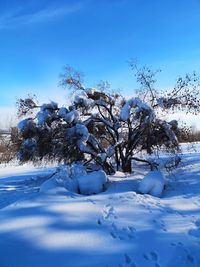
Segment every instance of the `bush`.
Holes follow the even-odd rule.
[[[67,107],[59,107],[57,103],[53,102],[47,104],[37,105],[33,98],[19,99],[18,104],[19,115],[33,114],[33,110],[38,110],[35,116],[31,116],[23,120],[18,124],[20,145],[18,156],[21,161],[25,161],[29,160],[36,161],[44,158],[53,159],[66,163],[81,162],[86,166],[87,170],[96,170],[103,169],[108,175],[120,169],[125,172],[131,172],[131,160],[140,160],[135,156],[141,151],[145,151],[150,154],[164,150],[177,156],[180,151],[179,144],[177,137],[178,129],[178,125],[177,121],[166,121],[161,118],[163,113],[170,110],[175,111],[178,109],[196,113],[200,108],[198,97],[199,89],[199,80],[196,74],[188,75],[184,78],[179,78],[174,88],[170,93],[158,92],[155,88],[155,77],[156,72],[152,72],[149,68],[144,68],[138,69],[136,65],[131,64],[131,66],[136,72],[137,79],[141,86],[138,95],[127,100],[120,94],[114,92],[110,93],[107,89],[107,84],[103,84],[97,88],[87,88],[83,86],[79,75],[70,69],[63,75],[62,85],[67,86],[74,91],[71,105]],[[157,166],[149,161],[151,168]]]

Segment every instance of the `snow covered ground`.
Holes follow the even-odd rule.
[[[138,194],[137,190],[140,179],[144,177],[146,169],[142,167],[136,169],[132,176],[118,173],[113,177],[109,177],[110,183],[106,191],[97,195],[84,196],[69,192],[63,188],[56,185],[53,179],[45,181],[54,172],[54,168],[35,168],[28,165],[16,167],[0,167],[0,267],[113,267],[187,267],[191,266],[200,267],[200,152],[189,153],[185,150],[183,156],[183,164],[171,175],[167,176],[168,182],[166,189],[162,198]]]

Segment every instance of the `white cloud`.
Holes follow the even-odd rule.
[[[74,4],[57,7],[48,7],[32,12],[26,10],[26,8],[22,7],[17,8],[13,10],[3,14],[0,14],[0,29],[2,29],[19,26],[20,25],[24,25],[32,23],[37,23],[46,21],[52,19],[70,14],[78,11],[82,8],[83,4],[82,5],[79,1]]]

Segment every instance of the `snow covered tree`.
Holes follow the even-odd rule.
[[[189,112],[198,112],[200,107],[198,98],[199,86],[198,79],[196,75],[191,76],[187,75],[185,79],[179,78],[175,87],[172,91],[162,95],[154,89],[155,79],[154,80],[155,73],[147,68],[138,69],[134,64],[130,66],[136,70],[137,79],[141,86],[138,95],[127,100],[121,94],[113,92],[111,94],[107,89],[107,84],[102,84],[97,88],[88,88],[84,87],[80,75],[72,69],[67,68],[66,72],[63,74],[61,84],[69,87],[73,90],[72,104],[68,107],[60,107],[54,102],[40,106],[30,97],[24,100],[20,99],[18,103],[20,115],[25,115],[32,112],[32,116],[21,121],[18,126],[20,133],[21,146],[19,152],[19,160],[24,161],[29,160],[54,159],[68,163],[80,161],[86,166],[88,170],[94,170],[103,169],[109,174],[114,173],[115,170],[121,170],[125,172],[131,172],[131,160],[139,160],[148,162],[152,169],[156,167],[152,162],[142,159],[137,156],[139,151],[146,151],[147,154],[151,154],[156,150],[164,149],[169,152],[175,155],[179,152],[179,143],[177,137],[177,121],[167,121],[160,118],[160,115],[167,110],[183,109]],[[32,111],[39,109],[36,114]]]

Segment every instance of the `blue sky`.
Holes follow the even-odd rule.
[[[132,58],[137,58],[139,62],[162,70],[158,77],[160,87],[168,88],[172,86],[177,76],[195,70],[200,73],[199,61],[200,57],[200,0],[194,0],[83,0],[28,0],[2,0],[0,5],[0,107],[8,108],[14,106],[16,98],[31,92],[36,93],[42,101],[52,99],[63,100],[66,92],[62,89],[57,87],[60,72],[65,64],[71,65],[75,68],[84,72],[87,85],[93,86],[100,80],[108,80],[114,89],[123,89],[124,94],[131,95],[137,87],[132,73],[127,62]]]

